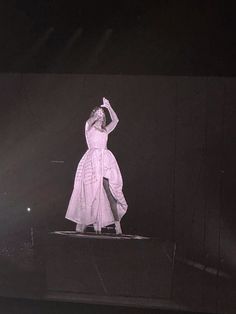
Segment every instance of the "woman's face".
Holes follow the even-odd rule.
[[[103,109],[100,108],[97,110],[96,111],[94,114],[97,119],[103,121],[103,120],[105,116]]]

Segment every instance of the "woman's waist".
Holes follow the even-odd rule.
[[[88,147],[88,150],[91,150],[89,151],[94,150],[108,150],[108,148],[106,147],[98,147],[92,146],[94,147]]]
[[[114,159],[115,158],[110,150],[106,148],[99,148],[91,147],[93,148],[88,148],[85,154],[87,162],[90,159],[96,160],[100,160],[100,158],[104,158],[104,161],[108,162],[108,160],[110,161]]]

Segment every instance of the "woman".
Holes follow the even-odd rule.
[[[76,222],[76,231],[80,232],[84,232],[87,226],[93,224],[94,228],[97,233],[101,233],[101,228],[111,224],[115,224],[116,231],[117,235],[122,233],[120,222],[121,218],[126,212],[127,208],[127,204],[122,191],[123,182],[119,167],[115,158],[111,151],[107,149],[108,134],[113,131],[119,121],[117,116],[107,99],[103,98],[103,105],[94,109],[91,114],[85,125],[85,133],[88,149],[87,151],[79,162],[75,177],[74,187],[66,214],[66,218],[72,221]],[[111,117],[111,121],[107,126],[104,111],[102,107],[107,108]]]

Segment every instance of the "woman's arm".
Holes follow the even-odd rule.
[[[89,118],[86,122],[86,130],[88,131],[94,123],[96,121],[97,117],[95,116],[93,116]]]
[[[106,98],[103,98],[103,105],[100,106],[103,107],[104,107],[108,109],[111,119],[111,121],[106,127],[107,132],[109,133],[114,130],[114,129],[118,123],[119,121],[119,120],[116,113],[115,112],[111,106],[109,102]]]

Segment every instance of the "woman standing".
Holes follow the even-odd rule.
[[[90,116],[85,125],[85,133],[88,149],[80,161],[75,176],[74,187],[66,214],[66,218],[76,223],[76,231],[84,232],[87,226],[93,224],[94,228],[97,233],[101,233],[101,228],[111,224],[115,224],[116,231],[117,235],[122,233],[120,222],[121,219],[126,212],[128,207],[122,191],[123,183],[119,167],[115,158],[111,151],[107,149],[108,134],[113,131],[119,121],[117,116],[107,99],[103,98],[103,105],[97,107],[91,112]],[[107,126],[103,107],[108,109],[111,118],[111,122]]]

